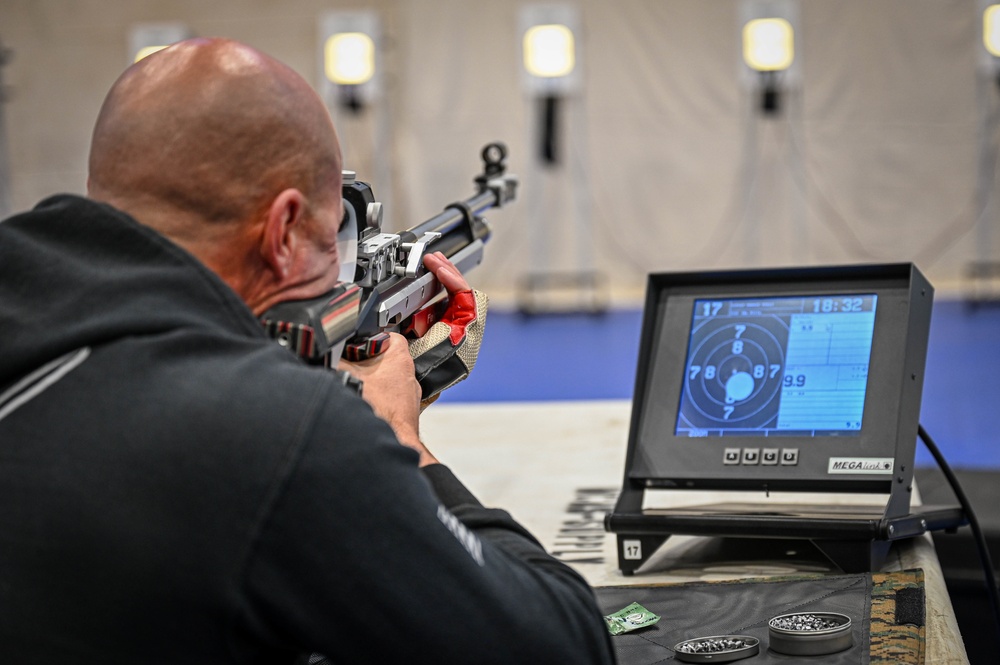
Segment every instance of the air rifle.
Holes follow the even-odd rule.
[[[491,229],[481,214],[492,207],[500,207],[516,198],[517,177],[505,173],[506,147],[501,143],[490,143],[482,149],[483,172],[475,177],[476,193],[467,199],[447,205],[442,212],[398,234],[382,232],[382,204],[376,201],[370,185],[355,179],[353,172],[345,172],[342,190],[345,211],[338,242],[341,259],[340,284],[319,298],[279,303],[264,313],[261,320],[268,334],[308,362],[335,368],[341,355],[350,360],[358,360],[378,354],[391,332],[419,331],[433,321],[435,303],[440,302],[444,289],[422,265],[424,254],[441,251],[463,274],[481,263]]]

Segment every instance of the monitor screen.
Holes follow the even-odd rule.
[[[791,436],[804,437],[857,435],[861,431],[875,323],[877,294],[824,294],[807,296],[694,300],[675,433],[685,437],[752,436]]]

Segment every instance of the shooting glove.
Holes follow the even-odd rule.
[[[488,297],[482,292],[470,289],[453,294],[442,316],[419,337],[409,342],[410,355],[414,360],[416,375],[422,389],[422,406],[426,407],[436,399],[443,390],[465,379],[474,367],[482,340],[488,306]]]

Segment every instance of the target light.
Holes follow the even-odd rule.
[[[343,11],[322,12],[317,23],[317,91],[332,109],[339,108],[354,114],[361,114],[374,107],[381,94],[381,81],[384,69],[380,21],[377,13],[373,10],[361,10]]]
[[[191,31],[184,23],[173,21],[168,22],[142,23],[131,26],[129,33],[129,64],[137,62],[148,56],[173,44],[193,36]]]
[[[986,49],[993,56],[1000,57],[1000,5],[995,4],[989,6],[984,10],[983,17],[983,42]]]
[[[324,49],[324,69],[326,76],[330,81],[339,85],[361,85],[371,80],[375,72],[375,43],[370,35],[360,32],[348,32],[331,35],[326,41]]]
[[[794,36],[792,27],[788,20],[781,18],[763,18],[752,20],[746,23],[743,29],[743,59],[749,67],[758,71],[781,71],[789,68],[794,60]]]
[[[147,46],[140,49],[135,55],[134,62],[137,62],[152,54],[165,48],[167,48],[167,44],[159,45]]]
[[[573,33],[567,26],[559,24],[535,25],[525,32],[523,40],[523,49],[524,65],[528,72],[535,76],[546,78],[560,77],[569,75],[575,67],[575,46]]]

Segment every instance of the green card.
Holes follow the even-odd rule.
[[[661,618],[637,603],[633,603],[623,609],[610,615],[603,617],[611,635],[616,635],[653,625]]]

